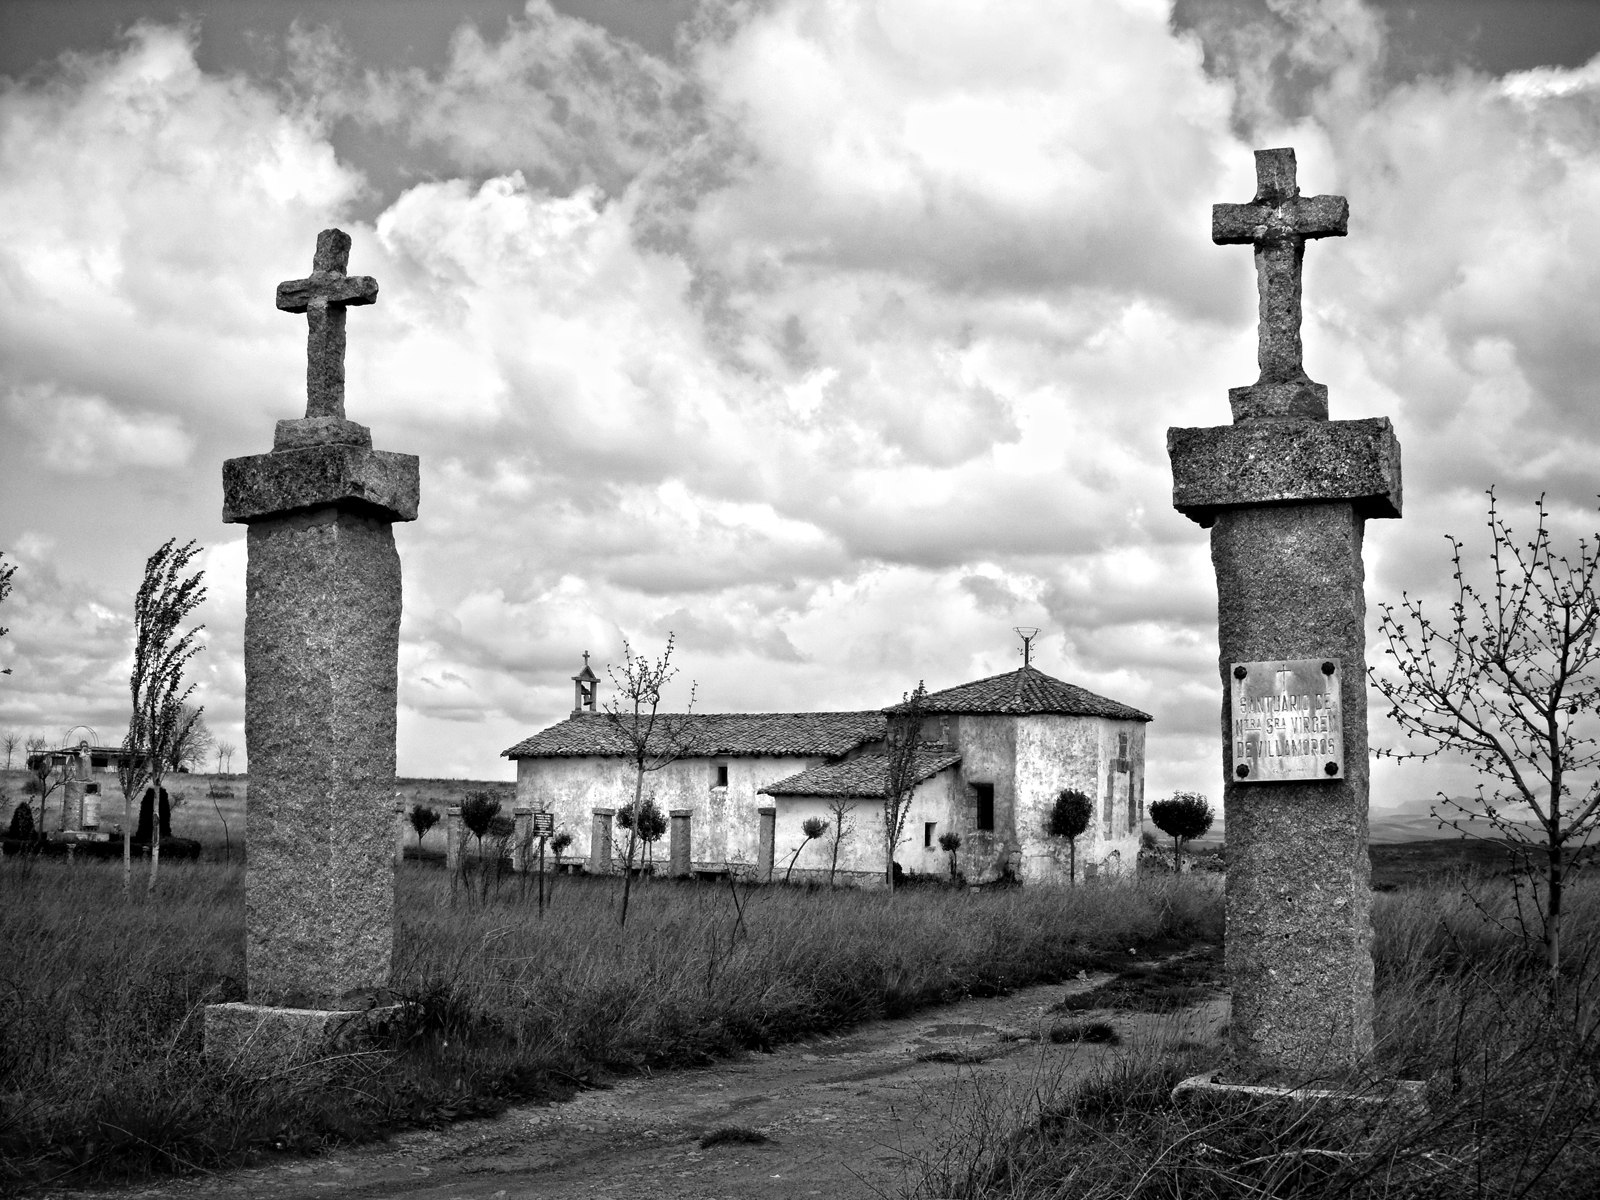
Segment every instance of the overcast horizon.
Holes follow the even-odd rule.
[[[1146,794],[1194,788],[1221,802],[1215,595],[1207,533],[1172,510],[1166,428],[1228,422],[1227,388],[1256,380],[1255,283],[1249,248],[1210,243],[1210,205],[1254,194],[1253,148],[1294,146],[1302,191],[1349,197],[1350,235],[1306,247],[1305,368],[1330,389],[1333,418],[1389,416],[1404,448],[1405,519],[1367,523],[1368,662],[1378,664],[1377,606],[1406,592],[1447,603],[1450,532],[1482,557],[1486,488],[1522,530],[1542,492],[1561,540],[1596,530],[1600,235],[1600,5],[1246,0],[826,4],[472,0],[449,13],[423,3],[80,3],[0,6],[0,548],[19,569],[0,615],[0,726],[56,737],[81,722],[113,741],[124,731],[132,598],[145,557],[170,536],[204,545],[206,649],[191,671],[213,730],[243,751],[243,527],[220,523],[222,460],[270,450],[274,421],[304,413],[305,319],[275,311],[275,284],[307,274],[317,230],[336,225],[353,236],[350,272],[377,277],[379,300],[349,313],[347,411],[382,448],[421,456],[421,519],[394,528],[404,570],[398,766],[402,775],[511,778],[502,749],[566,715],[584,650],[603,677],[627,640],[650,655],[677,637],[680,704],[693,680],[702,712],[882,708],[923,680],[934,691],[1021,665],[1014,626],[1036,626],[1039,669],[1151,713]],[[1461,770],[1376,763],[1373,805],[1409,809],[1466,784]],[[1374,695],[1373,745],[1397,737]]]

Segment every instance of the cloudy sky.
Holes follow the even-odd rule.
[[[270,448],[274,420],[303,412],[305,321],[274,310],[275,283],[307,273],[317,230],[337,223],[354,237],[350,269],[379,279],[378,305],[351,313],[348,408],[382,447],[422,456],[422,519],[396,529],[405,574],[399,762],[403,774],[510,778],[502,748],[566,714],[581,650],[615,662],[624,637],[653,652],[673,630],[705,711],[878,707],[923,679],[935,689],[1016,666],[1015,626],[1039,626],[1042,669],[1152,712],[1148,789],[1219,791],[1214,587],[1205,533],[1171,510],[1165,428],[1228,421],[1227,388],[1255,380],[1254,284],[1249,250],[1209,242],[1210,204],[1251,198],[1254,147],[1294,145],[1303,189],[1350,197],[1350,237],[1314,243],[1307,253],[1307,369],[1331,388],[1334,417],[1391,416],[1405,447],[1406,518],[1368,526],[1368,602],[1444,593],[1449,530],[1480,544],[1485,489],[1494,485],[1516,515],[1548,491],[1564,537],[1595,528],[1600,302],[1600,6],[1532,0],[1365,4],[1352,0],[704,0],[189,3],[8,0],[0,9],[0,547],[19,570],[0,618],[0,726],[55,735],[82,721],[111,740],[123,729],[132,596],[144,558],[170,535],[205,546],[207,647],[194,672],[213,727],[242,746],[244,527],[220,524],[221,461]],[[1374,781],[1379,806],[1425,798],[1442,776],[1384,766]]]

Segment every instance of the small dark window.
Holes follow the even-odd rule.
[[[716,767],[716,781],[715,786],[720,787],[724,787],[728,786],[728,765],[725,763],[719,763]]]
[[[973,783],[973,787],[976,795],[976,828],[980,831],[992,832],[994,828],[994,785],[990,783]]]
[[[1124,732],[1118,734],[1118,752],[1117,757],[1125,760],[1128,756],[1128,734]]]
[[[924,844],[925,848],[931,848],[933,845],[936,822],[926,822],[924,828]]]

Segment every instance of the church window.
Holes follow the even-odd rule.
[[[717,763],[715,770],[715,782],[714,786],[724,788],[728,786],[728,772],[729,768],[727,763]]]
[[[976,827],[979,831],[992,832],[995,828],[994,805],[994,785],[990,783],[973,783],[973,788],[976,795]]]
[[[934,834],[936,827],[936,822],[924,822],[924,848],[932,848],[934,839]]]

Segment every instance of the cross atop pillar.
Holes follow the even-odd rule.
[[[344,420],[344,372],[346,307],[374,304],[378,293],[378,283],[371,277],[346,275],[351,238],[339,229],[327,229],[318,234],[312,272],[307,278],[279,283],[276,294],[276,308],[293,313],[304,313],[308,316],[307,417],[328,417]]]
[[[1301,292],[1304,245],[1308,239],[1347,235],[1348,201],[1342,196],[1301,196],[1297,185],[1295,155],[1292,148],[1256,150],[1257,194],[1248,204],[1214,204],[1212,238],[1216,244],[1253,244],[1259,291],[1259,380],[1251,387],[1230,389],[1235,421],[1280,417],[1328,418],[1327,388],[1310,380],[1302,367]]]

